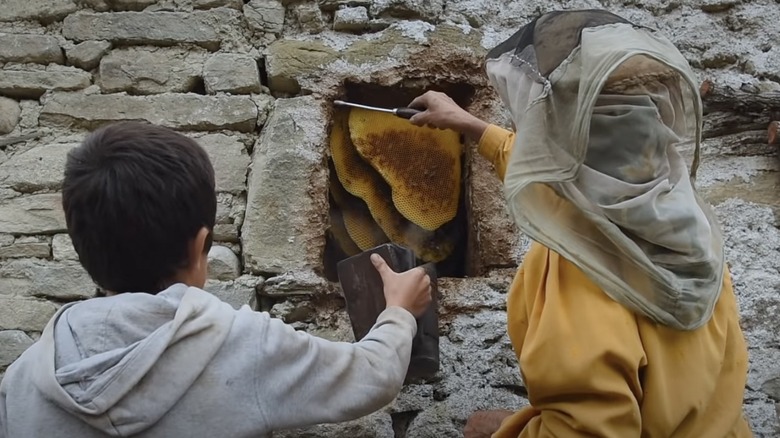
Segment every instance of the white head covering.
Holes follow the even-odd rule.
[[[505,177],[505,193],[512,217],[525,234],[570,260],[616,301],[664,325],[683,330],[697,329],[708,321],[721,289],[724,271],[722,236],[710,207],[696,194],[692,182],[698,164],[702,111],[693,72],[679,51],[666,39],[603,10],[553,12],[540,17],[490,52],[486,65],[489,78],[513,116],[517,137]],[[695,141],[695,155],[689,180],[685,162],[675,147],[683,141]]]

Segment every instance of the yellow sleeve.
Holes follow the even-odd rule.
[[[494,165],[499,178],[503,181],[506,172],[507,162],[515,140],[515,133],[491,124],[485,131],[479,141],[478,150],[480,154]]]
[[[639,438],[641,433],[640,403],[643,397],[639,374],[647,363],[635,316],[630,311],[611,299],[586,278],[580,270],[552,251],[537,245],[524,262],[524,276],[513,286],[508,303],[508,313],[510,337],[519,358],[522,375],[528,391],[531,406],[507,418],[493,438],[590,437]]]

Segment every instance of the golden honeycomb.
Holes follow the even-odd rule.
[[[365,202],[347,192],[338,180],[338,178],[331,178],[330,185],[330,192],[335,204],[341,213],[343,218],[343,222],[348,235],[361,251],[367,250],[388,242],[388,238],[380,227],[373,219]]]
[[[355,108],[350,111],[348,126],[351,140],[360,156],[376,170],[391,187],[393,203],[399,212],[406,218],[426,230],[433,231],[450,221],[456,216],[459,202],[461,175],[461,146],[458,132],[415,126],[408,121],[392,114]]]
[[[331,172],[337,176],[331,178],[331,194],[338,209],[350,239],[358,247],[364,250],[382,243],[389,241],[408,247],[422,260],[428,262],[439,262],[448,257],[454,249],[456,236],[444,222],[445,226],[439,225],[432,229],[426,229],[407,219],[397,208],[397,202],[407,205],[421,204],[418,197],[409,202],[405,199],[403,190],[393,190],[380,173],[361,157],[352,141],[350,119],[345,112],[336,112],[330,138],[330,145],[333,167]],[[420,220],[427,225],[431,226],[441,221],[443,216],[453,218],[457,212],[457,206],[460,188],[460,148],[459,139],[455,136],[454,143],[458,151],[455,158],[457,165],[455,175],[451,175],[453,194],[448,197],[456,199],[453,213],[439,214],[426,214],[425,218],[433,215],[433,220]],[[383,233],[385,240],[378,243],[378,232],[365,224],[365,219],[373,221]],[[436,184],[427,180],[426,172],[422,172],[416,177],[427,184]],[[363,200],[357,204],[363,206],[362,214],[352,203]],[[425,204],[421,210],[430,211],[434,208]],[[344,239],[343,235],[336,237],[337,232],[333,231],[334,239]],[[416,128],[407,121],[403,121],[408,126]],[[364,144],[366,151],[372,148]],[[416,181],[406,185],[417,185]]]
[[[360,253],[361,250],[350,237],[345,226],[343,217],[339,209],[332,205],[329,212],[330,220],[330,227],[329,231],[332,239],[343,253],[348,256],[352,256]]]

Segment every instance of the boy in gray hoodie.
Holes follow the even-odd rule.
[[[264,313],[252,311],[247,305],[237,310],[202,290],[216,213],[214,171],[205,152],[195,141],[166,128],[140,123],[118,123],[97,130],[68,155],[63,186],[63,204],[69,234],[83,266],[107,296],[64,305],[49,322],[40,339],[9,367],[0,387],[0,438],[141,436],[146,437],[261,437],[274,430],[355,419],[379,409],[393,400],[403,384],[416,328],[415,317],[421,315],[430,302],[430,280],[420,268],[395,274],[378,255],[371,258],[382,276],[387,307],[369,334],[357,343],[332,342],[299,332]]]

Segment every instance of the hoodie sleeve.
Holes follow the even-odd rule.
[[[322,423],[332,423],[356,419],[380,409],[394,400],[401,389],[410,360],[412,341],[417,329],[416,321],[412,314],[400,307],[389,307],[381,314],[371,331],[359,342],[353,343],[328,341],[294,329],[280,320],[272,318],[266,313],[257,314],[265,319],[265,332],[258,336],[258,366],[256,382],[259,406],[271,431],[299,427]]]
[[[6,391],[3,383],[4,377],[3,375],[0,375],[0,438],[7,438],[7,430],[6,395]]]

